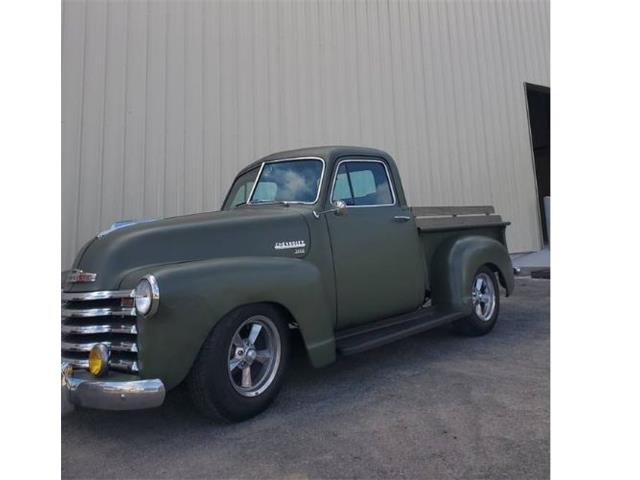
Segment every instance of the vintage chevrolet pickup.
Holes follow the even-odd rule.
[[[368,148],[335,146],[303,149],[272,154],[246,167],[237,175],[220,211],[142,222],[122,222],[99,234],[82,248],[62,284],[62,380],[63,408],[81,407],[118,410],[157,407],[164,401],[165,391],[185,382],[195,406],[208,418],[220,421],[241,421],[262,412],[272,401],[281,387],[288,364],[292,331],[297,330],[313,367],[322,367],[335,361],[337,355],[355,354],[445,324],[466,335],[478,336],[490,332],[499,316],[500,284],[509,296],[514,286],[512,266],[505,243],[506,223],[489,207],[408,207],[396,164],[386,152]]]

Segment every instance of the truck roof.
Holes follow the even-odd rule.
[[[357,146],[315,146],[283,151],[274,153],[261,158],[253,162],[241,170],[240,174],[259,166],[264,162],[281,159],[303,157],[318,157],[324,159],[328,168],[332,167],[332,162],[339,157],[348,156],[371,156],[384,158],[390,166],[395,166],[395,162],[387,152],[373,148]]]

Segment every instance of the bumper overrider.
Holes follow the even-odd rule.
[[[110,410],[131,410],[151,408],[159,406],[163,403],[165,396],[164,384],[158,379],[140,379],[134,380],[119,378],[96,378],[86,371],[74,372],[72,367],[64,361],[61,367],[62,387],[62,414],[68,413],[76,406],[87,408]]]

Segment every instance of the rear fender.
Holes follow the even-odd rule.
[[[325,294],[319,270],[308,262],[293,258],[271,257],[237,257],[149,267],[130,272],[122,282],[121,288],[134,288],[141,277],[149,273],[157,277],[160,293],[159,309],[151,319],[138,318],[139,363],[142,376],[146,378],[161,378],[167,388],[172,388],[186,377],[205,339],[222,317],[239,306],[263,302],[274,303],[288,310],[298,325],[312,364],[317,367],[327,365],[335,360],[334,322],[335,318],[329,297]]]
[[[503,244],[491,238],[476,235],[456,238],[444,242],[435,252],[429,269],[432,288],[432,303],[450,306],[466,313],[472,312],[471,288],[473,277],[479,268],[486,265],[498,274],[501,285],[505,288],[507,297],[512,293],[514,284],[513,270],[510,257],[507,250]]]

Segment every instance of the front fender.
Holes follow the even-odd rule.
[[[513,269],[510,257],[506,248],[502,243],[488,237],[474,235],[451,239],[443,243],[435,252],[429,270],[431,278],[432,292],[432,303],[447,305],[466,313],[471,313],[472,306],[471,293],[471,287],[474,275],[481,266],[487,265],[499,275],[500,282],[505,289],[508,297],[512,292],[514,284]]]
[[[313,264],[300,259],[276,257],[236,257],[149,267],[130,272],[122,282],[121,288],[133,288],[144,274],[151,273],[157,278],[160,292],[159,309],[152,318],[138,320],[139,367],[143,378],[161,378],[168,389],[174,387],[186,377],[206,337],[224,315],[242,305],[263,302],[280,304],[291,313],[298,324],[312,364],[321,367],[335,360],[334,324],[335,316],[322,284],[320,272]]]

